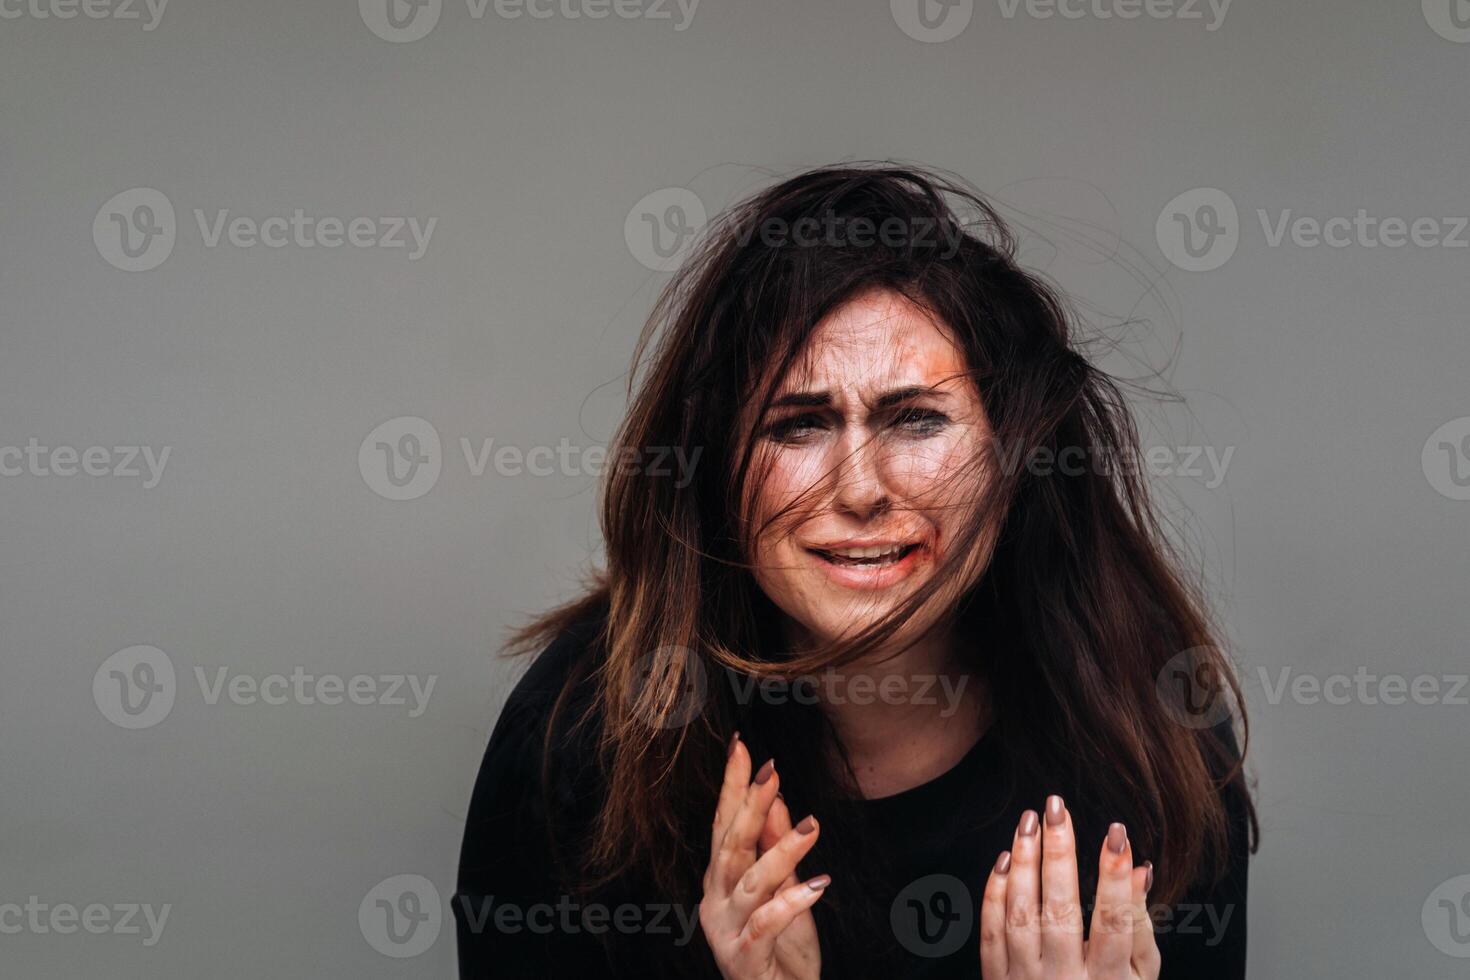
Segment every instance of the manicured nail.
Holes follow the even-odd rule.
[[[1121,823],[1114,823],[1110,825],[1106,840],[1108,849],[1115,854],[1121,855],[1124,851],[1127,843],[1127,835],[1125,826]]]
[[[1151,888],[1154,880],[1153,861],[1145,861],[1145,867],[1147,870],[1144,887],[1146,895]]]
[[[727,751],[727,758],[733,755],[740,740],[740,734],[738,729],[733,735],[729,743]]]
[[[1039,824],[1039,818],[1036,812],[1028,809],[1022,815],[1019,826],[1019,834],[1023,837],[1029,837],[1033,835],[1037,832]]]
[[[822,874],[806,882],[807,887],[813,891],[820,891],[826,888],[830,884],[831,880],[830,875]]]
[[[812,833],[816,829],[817,823],[813,816],[809,815],[798,823],[795,828],[798,833],[804,835]]]
[[[1012,856],[1010,851],[1002,851],[998,858],[994,868],[995,873],[999,875],[1004,875],[1008,873],[1011,865]]]
[[[1064,806],[1061,796],[1052,795],[1047,798],[1045,809],[1046,815],[1046,822],[1048,826],[1056,826],[1062,824],[1064,819]]]
[[[769,781],[774,772],[774,759],[767,761],[759,770],[754,780],[756,784],[762,785]]]

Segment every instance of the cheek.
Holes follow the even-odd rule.
[[[942,521],[951,505],[975,500],[982,484],[977,449],[973,439],[963,433],[951,438],[932,439],[897,448],[891,453],[887,467],[887,480],[898,495],[927,510],[934,507],[932,520]]]
[[[778,523],[767,531],[764,547],[772,547],[780,536],[777,532],[783,529],[788,533],[805,511],[817,506],[821,483],[827,471],[826,454],[816,449],[783,448],[772,452],[756,500],[756,515],[760,527],[779,515]]]

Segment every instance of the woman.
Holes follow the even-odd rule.
[[[1139,476],[1137,437],[1118,387],[1083,358],[1062,302],[1013,262],[1014,242],[995,212],[953,178],[909,168],[853,166],[818,169],[786,181],[728,212],[663,295],[635,356],[635,394],[616,440],[601,508],[607,565],[582,598],[523,629],[513,649],[544,649],[512,695],[494,729],[470,807],[454,907],[463,977],[664,976],[775,980],[826,977],[1217,978],[1244,976],[1246,864],[1257,830],[1236,740],[1238,692],[1199,595],[1176,569]],[[698,461],[683,480],[659,456]]]

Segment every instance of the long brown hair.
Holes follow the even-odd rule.
[[[699,462],[687,483],[647,467],[615,466],[602,487],[601,520],[607,563],[582,597],[537,619],[514,636],[511,651],[533,650],[589,616],[601,623],[591,711],[611,787],[577,861],[589,881],[637,872],[669,896],[697,894],[727,741],[736,727],[778,726],[782,770],[800,771],[803,802],[854,794],[850,774],[830,765],[831,729],[793,709],[760,719],[711,676],[796,677],[859,658],[893,634],[978,547],[993,549],[983,572],[955,608],[975,637],[972,668],[983,678],[1006,751],[1028,763],[1079,773],[1100,809],[1126,822],[1136,849],[1157,862],[1153,901],[1174,902],[1192,885],[1221,875],[1229,848],[1224,793],[1238,793],[1250,817],[1252,851],[1257,829],[1237,754],[1211,729],[1178,715],[1159,681],[1177,667],[1226,704],[1244,750],[1247,729],[1236,682],[1199,588],[1164,533],[1139,464],[1139,439],[1121,384],[1083,357],[1084,339],[1059,294],[1016,264],[1016,240],[993,207],[957,177],[921,168],[870,164],[819,168],[781,182],[724,213],[663,292],[635,351],[630,406],[608,456],[632,460],[652,447],[676,447]],[[756,441],[742,419],[756,418],[822,317],[858,293],[875,288],[894,290],[933,314],[965,352],[993,434],[985,491],[961,546],[895,614],[849,641],[793,654],[773,650],[774,608],[750,575],[744,503]],[[1050,452],[1085,447],[1090,464],[1039,473],[1006,454],[1013,447]],[[793,235],[819,227],[903,229],[895,236]],[[1001,629],[1011,640],[1005,656],[988,655],[983,637]],[[701,709],[686,718],[690,688],[702,684]]]

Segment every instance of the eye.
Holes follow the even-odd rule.
[[[898,410],[893,417],[892,423],[894,427],[917,436],[930,436],[940,431],[952,421],[947,415],[936,410],[912,407]]]
[[[806,413],[780,419],[770,424],[765,431],[766,436],[774,441],[789,443],[798,443],[804,441],[814,433],[826,428],[825,419],[814,413]]]

